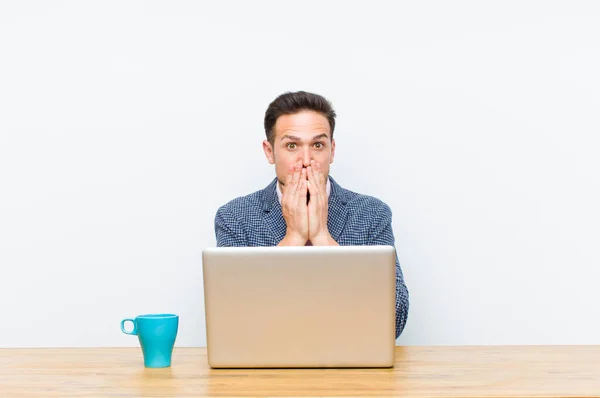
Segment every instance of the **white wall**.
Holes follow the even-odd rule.
[[[284,91],[302,89],[317,92],[331,99],[338,113],[337,156],[331,174],[346,188],[380,197],[392,207],[399,255],[411,295],[409,321],[397,344],[415,345],[528,344],[599,344],[600,212],[599,153],[600,147],[600,3],[593,1],[282,2],[16,1],[0,2],[0,327],[0,346],[135,346],[136,339],[119,332],[119,319],[145,312],[175,312],[182,315],[178,346],[203,346],[205,342],[200,250],[215,245],[213,219],[216,209],[227,200],[265,187],[275,175],[261,151],[263,114],[269,102]]]

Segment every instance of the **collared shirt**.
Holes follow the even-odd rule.
[[[276,191],[277,180],[274,176],[268,186],[252,193],[232,199],[217,210],[214,224],[217,247],[260,247],[277,246],[286,235],[286,225]],[[341,246],[382,245],[394,245],[395,241],[392,226],[392,211],[386,203],[375,197],[361,194],[345,189],[330,176],[331,192],[328,203],[328,229],[333,239]],[[396,338],[401,334],[405,326],[409,307],[409,295],[396,252]]]

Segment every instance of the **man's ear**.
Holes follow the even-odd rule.
[[[274,152],[273,148],[269,141],[268,140],[264,140],[262,146],[263,146],[263,150],[267,159],[270,165],[275,163]]]
[[[331,146],[332,150],[331,148],[330,163],[330,164],[333,163],[335,154],[335,141],[336,140],[332,139]]]

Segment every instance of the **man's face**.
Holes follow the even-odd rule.
[[[312,111],[303,111],[290,115],[283,115],[278,118],[274,127],[275,138],[273,147],[266,139],[263,143],[264,152],[270,164],[275,164],[276,174],[283,192],[285,192],[285,183],[290,165],[301,162],[303,167],[309,166],[312,159],[320,164],[322,172],[325,176],[329,175],[330,164],[333,162],[335,150],[335,141],[331,139],[331,135],[329,123],[326,117],[320,113]]]

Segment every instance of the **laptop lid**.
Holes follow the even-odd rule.
[[[256,247],[208,248],[203,251],[203,271],[208,361],[212,368],[342,367],[390,367],[394,365],[395,345],[395,249],[391,246],[309,246],[305,247]]]

